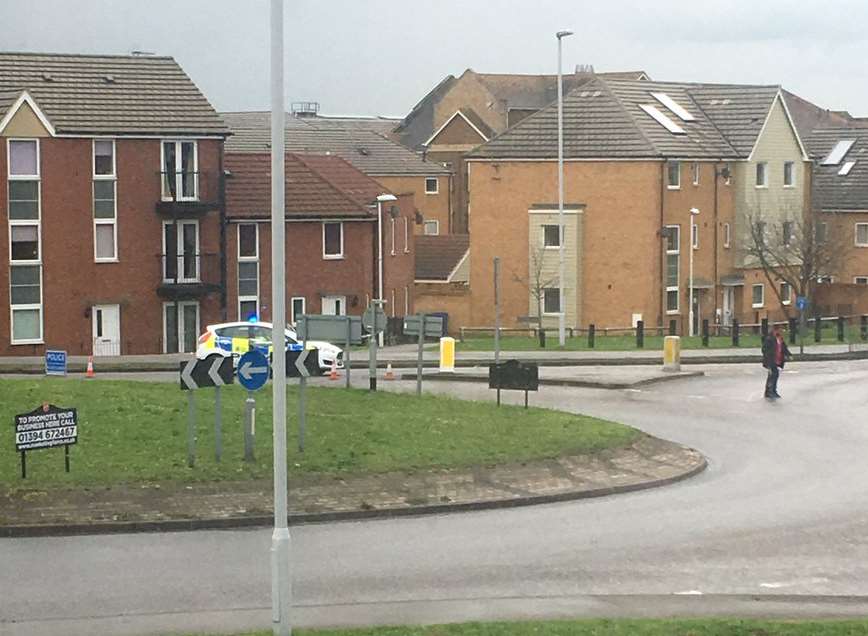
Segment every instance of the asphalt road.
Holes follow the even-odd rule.
[[[868,614],[868,476],[865,457],[868,447],[867,362],[790,365],[780,381],[784,399],[773,403],[762,400],[763,369],[746,365],[703,367],[708,375],[638,389],[615,391],[545,387],[531,403],[613,418],[699,449],[709,458],[709,470],[694,479],[664,488],[592,500],[488,512],[302,526],[291,529],[296,625],[340,625],[547,616],[709,614],[839,616]],[[234,531],[0,540],[0,634],[141,634],[183,630],[227,630],[270,625],[270,530]],[[430,383],[425,390],[468,398],[492,399],[484,385]],[[386,384],[392,390],[415,390],[412,382]],[[504,394],[518,404],[520,394]]]

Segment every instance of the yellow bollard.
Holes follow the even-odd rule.
[[[676,372],[680,371],[680,337],[676,336],[667,336],[664,338],[663,359],[663,371]]]
[[[455,373],[455,339],[451,337],[441,337],[440,342],[440,363],[439,372]]]

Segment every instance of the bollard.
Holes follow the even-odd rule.
[[[677,336],[664,336],[663,361],[663,370],[666,372],[676,372],[680,371],[680,338]]]
[[[702,319],[702,329],[701,333],[702,337],[702,347],[709,347],[709,319]]]
[[[588,348],[595,348],[595,325],[590,323],[588,331]]]
[[[761,319],[761,335],[763,339],[767,337],[769,333],[769,322],[767,317]]]
[[[546,339],[545,330],[541,328],[540,328],[538,332],[539,344],[540,348],[545,348],[546,344]]]
[[[815,319],[814,327],[815,327],[814,339],[816,343],[820,343],[822,338],[822,320],[818,315]]]
[[[789,344],[796,344],[797,328],[797,322],[796,318],[788,318],[788,322]]]
[[[441,337],[440,342],[440,366],[439,371],[442,373],[454,373],[455,369],[455,342],[454,338],[448,337]]]
[[[737,319],[733,319],[732,324],[732,344],[735,348],[739,346],[739,322]]]
[[[845,338],[845,320],[843,316],[839,316],[837,320],[837,338],[839,342],[844,342]]]
[[[860,335],[862,340],[868,339],[868,315],[862,315],[860,319]]]
[[[636,342],[637,348],[644,348],[644,321],[640,320],[636,324]]]
[[[675,336],[677,332],[677,321],[674,319],[670,319],[669,324],[669,335],[671,336]]]

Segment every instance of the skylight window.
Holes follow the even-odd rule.
[[[856,141],[854,140],[840,140],[835,146],[826,158],[823,160],[822,165],[838,165]]]
[[[669,96],[665,93],[656,92],[652,92],[651,95],[668,109],[682,120],[687,122],[691,121],[695,121],[695,118],[684,108]]]
[[[846,161],[838,172],[838,176],[847,176],[855,165],[857,161]]]
[[[652,105],[641,105],[639,107],[670,132],[674,134],[686,134],[683,128],[678,125],[654,106]]]

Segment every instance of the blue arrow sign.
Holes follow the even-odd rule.
[[[796,306],[800,311],[804,311],[808,305],[808,301],[806,297],[802,296],[798,296],[796,300]]]
[[[269,375],[269,363],[267,357],[258,351],[252,350],[241,356],[238,362],[237,371],[238,382],[245,388],[250,391],[254,391],[263,387],[267,382]]]

